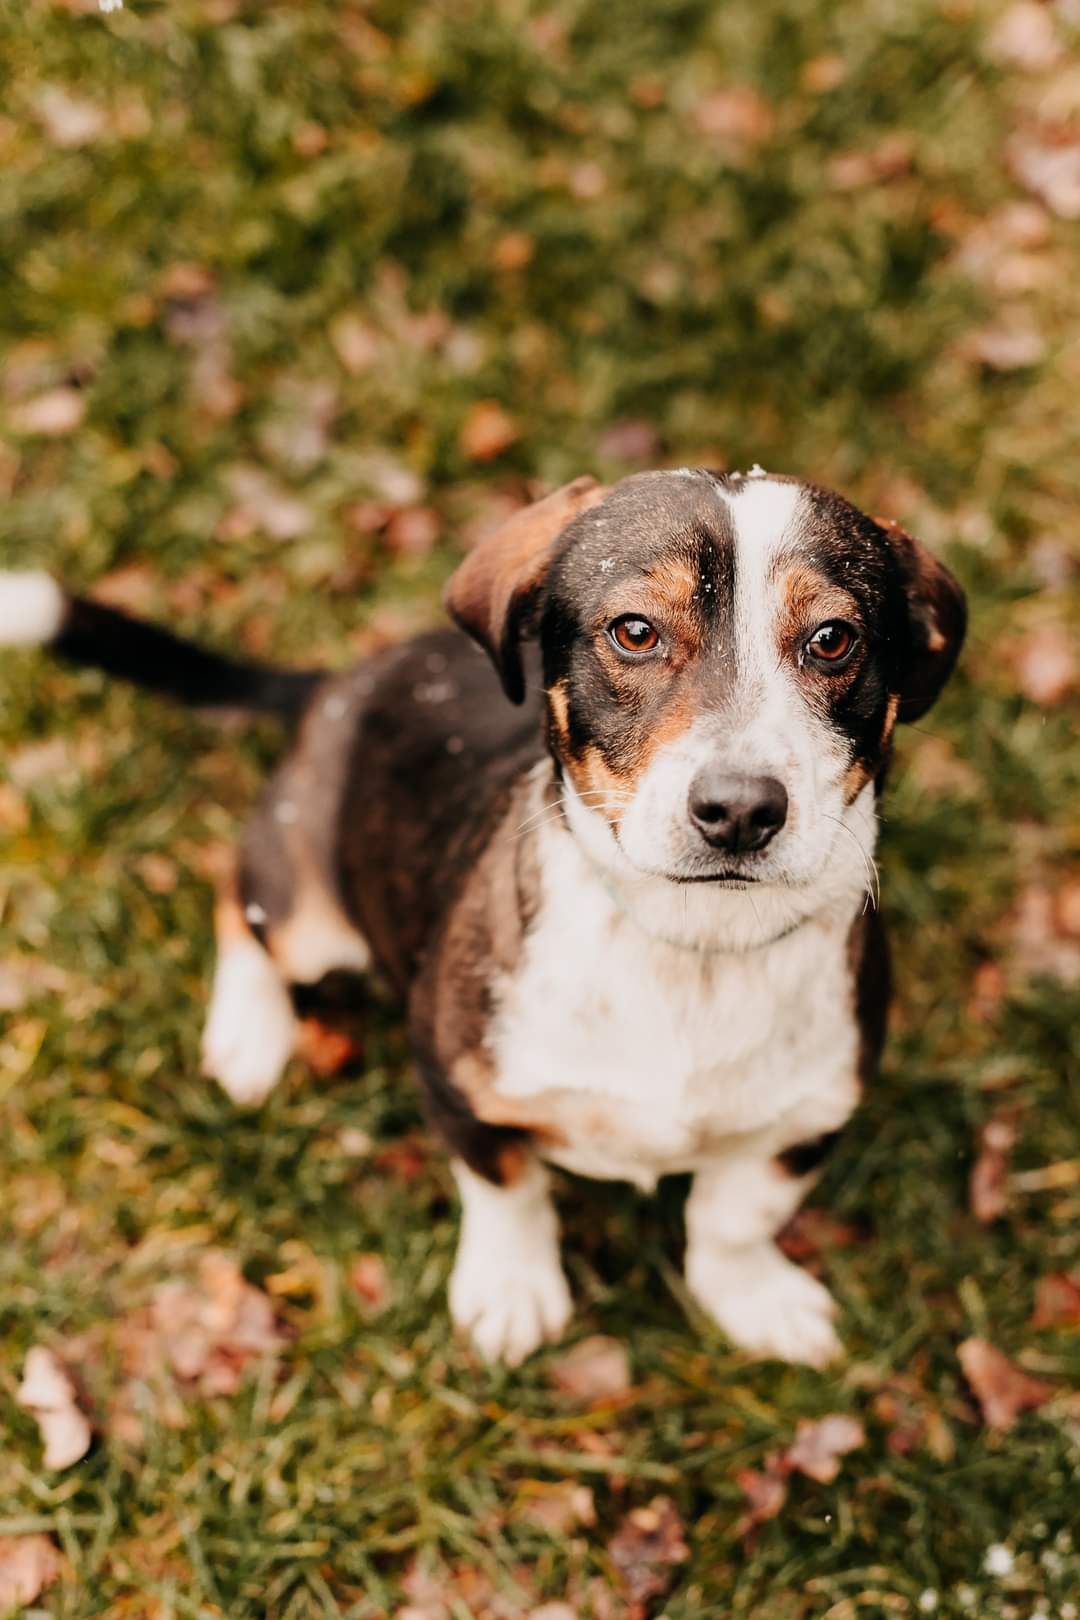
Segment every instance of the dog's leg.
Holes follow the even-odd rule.
[[[289,992],[274,962],[250,930],[235,895],[229,894],[220,900],[215,915],[218,954],[202,1049],[204,1072],[218,1080],[235,1104],[254,1107],[264,1101],[279,1079],[292,1052],[296,1035],[296,1023]]]
[[[531,1159],[513,1184],[500,1187],[477,1175],[458,1159],[452,1165],[462,1201],[462,1224],[458,1250],[450,1282],[449,1299],[452,1321],[468,1334],[486,1360],[517,1366],[546,1340],[558,1338],[566,1328],[573,1308],[560,1260],[558,1222],[549,1193],[546,1171],[538,1161]]]
[[[822,1284],[786,1259],[771,1240],[796,1209],[813,1178],[792,1176],[772,1158],[731,1156],[696,1174],[686,1208],[687,1247],[685,1273],[690,1292],[737,1346],[754,1354],[821,1367],[838,1355],[842,1348],[833,1326],[836,1304]]]

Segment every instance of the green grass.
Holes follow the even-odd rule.
[[[1019,243],[1007,142],[1067,100],[1063,68],[1032,76],[993,58],[994,9],[928,0],[656,0],[648,7],[520,0],[171,0],[99,18],[87,5],[0,5],[0,566],[47,565],[80,586],[111,576],[150,611],[214,641],[337,663],[429,619],[463,536],[499,495],[589,471],[611,477],[644,463],[762,464],[834,484],[944,549],[972,595],[972,635],[960,675],[924,725],[901,740],[881,859],[898,964],[899,1006],[885,1070],[813,1201],[866,1236],[825,1256],[851,1358],[829,1376],[745,1362],[684,1313],[677,1281],[679,1198],[563,1181],[568,1260],[579,1305],[574,1333],[613,1333],[630,1345],[635,1389],[624,1403],[581,1414],[551,1389],[543,1354],[514,1376],[489,1376],[451,1338],[443,1299],[456,1222],[444,1160],[422,1135],[397,1022],[379,1018],[360,1074],[319,1082],[297,1067],[260,1117],[239,1116],[198,1073],[198,1035],[211,959],[209,869],[250,803],[275,737],[227,732],[29,654],[5,656],[0,701],[0,962],[39,973],[0,1031],[0,1531],[48,1529],[66,1553],[67,1578],[40,1602],[52,1616],[378,1616],[403,1607],[407,1569],[433,1570],[456,1620],[567,1599],[585,1616],[619,1615],[606,1544],[627,1509],[669,1494],[685,1520],[691,1555],[656,1614],[846,1620],[925,1613],[990,1620],[1076,1614],[1077,1407],[1059,1399],[1000,1437],[982,1425],[955,1358],[960,1339],[978,1333],[1064,1388],[1080,1369],[1077,1336],[1029,1326],[1036,1279],[1075,1264],[1079,1210],[1075,996],[1063,980],[1067,915],[1032,942],[1015,923],[1016,897],[1041,885],[1060,895],[1077,820],[1074,713],[1026,696],[1016,671],[1033,634],[1076,618],[1067,554],[1078,504],[1076,227],[1048,217]],[[147,1422],[140,1444],[111,1423],[123,1320],[212,1245],[230,1250],[257,1284],[298,1264],[308,1278],[278,1297],[292,1336],[277,1370],[255,1371],[234,1397],[185,1395],[186,1427]],[[790,1439],[800,1416],[857,1414],[869,1434],[831,1486],[797,1481],[780,1516],[741,1541],[738,1473]],[[86,1459],[61,1475],[44,1472],[35,1427],[12,1400],[26,1347],[75,1341],[100,1434]],[[967,1210],[976,1128],[1001,1104],[1018,1109],[1017,1170],[1067,1169],[1019,1184],[1004,1219],[983,1229]],[[532,1480],[590,1484],[598,1523],[548,1535],[516,1511]],[[1016,311],[1043,333],[1045,357],[1007,373],[978,364],[963,337]],[[431,553],[411,556],[373,527],[372,503],[428,508],[439,531]],[[301,506],[302,531],[274,539],[236,481],[252,465]],[[491,461],[469,459],[461,430],[481,400],[498,400],[518,435]],[[701,133],[702,99],[736,85],[752,89],[750,140]],[[61,385],[79,390],[83,421],[55,438],[28,431],[25,402]],[[383,1314],[364,1312],[343,1281],[352,1257],[383,1255],[394,1292]],[[56,87],[102,109],[92,141],[56,144]],[[964,249],[986,223],[1013,276],[972,276]],[[26,747],[52,739],[66,750],[29,783]],[[372,363],[341,362],[360,321],[375,337]],[[1003,1541],[1016,1556],[1008,1578],[985,1572],[986,1547]],[[466,1571],[481,1570],[507,1606],[489,1612]],[[612,424],[648,423],[640,461]],[[370,1132],[370,1157],[345,1152],[344,1127]],[[851,153],[879,163],[853,187]],[[145,856],[174,862],[174,887]]]

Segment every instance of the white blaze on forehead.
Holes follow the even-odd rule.
[[[761,680],[777,669],[777,656],[774,627],[775,595],[770,583],[774,559],[784,544],[791,538],[803,492],[798,484],[759,479],[724,491],[735,529],[734,594],[735,657],[737,669],[742,679]]]

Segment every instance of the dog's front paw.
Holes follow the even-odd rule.
[[[687,1255],[686,1282],[698,1302],[737,1346],[755,1355],[823,1367],[842,1354],[842,1346],[833,1325],[837,1307],[827,1289],[807,1272],[789,1262],[770,1242],[735,1250],[700,1249]]]
[[[451,1316],[456,1326],[466,1332],[486,1362],[516,1367],[544,1343],[562,1336],[573,1312],[567,1281],[556,1257],[533,1258],[521,1257],[519,1266],[496,1262],[480,1253],[461,1252],[456,1261],[450,1282],[449,1301]]]
[[[296,1028],[290,996],[272,961],[256,942],[241,941],[227,947],[219,958],[202,1046],[203,1072],[216,1079],[238,1106],[255,1107],[262,1103],[280,1078],[294,1047]]]

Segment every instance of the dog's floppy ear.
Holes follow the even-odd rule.
[[[964,593],[951,572],[926,548],[892,520],[876,519],[885,533],[897,567],[907,609],[908,642],[900,671],[899,721],[916,721],[932,706],[955,664],[965,636],[966,608]]]
[[[508,697],[517,704],[524,700],[525,686],[520,646],[555,546],[562,532],[577,515],[602,500],[607,490],[587,476],[578,478],[535,503],[514,513],[498,530],[469,553],[452,576],[444,594],[444,604],[452,618],[487,651],[497,669]]]

